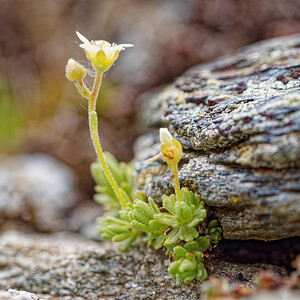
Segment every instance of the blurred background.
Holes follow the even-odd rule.
[[[190,67],[229,53],[235,49],[263,39],[292,34],[300,32],[300,0],[255,0],[249,1],[227,0],[58,0],[0,0],[0,151],[1,155],[0,170],[0,227],[7,228],[28,225],[30,230],[49,231],[64,229],[79,230],[83,224],[98,216],[102,211],[91,201],[93,194],[93,182],[89,172],[89,165],[96,158],[89,137],[87,119],[87,102],[78,95],[72,83],[65,79],[64,68],[67,61],[71,57],[87,65],[84,53],[78,45],[77,30],[89,39],[101,39],[118,43],[133,43],[135,47],[122,51],[116,64],[105,77],[100,95],[98,106],[102,144],[104,149],[114,154],[119,160],[128,161],[133,158],[133,144],[136,137],[143,133],[136,121],[136,113],[144,92],[168,83]],[[49,203],[57,206],[48,225],[43,224],[49,213]],[[61,189],[48,200],[49,189],[53,189]],[[70,181],[61,186],[64,175]],[[64,169],[65,175],[58,173],[60,168]],[[29,194],[38,189],[38,195]],[[50,173],[48,162],[54,169]],[[70,191],[64,190],[67,185]]]

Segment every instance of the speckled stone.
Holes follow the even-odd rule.
[[[9,289],[11,290],[5,291],[0,291],[0,299],[3,300],[43,300],[39,298],[35,295],[35,294],[24,291],[20,291]]]
[[[171,85],[152,97],[145,106],[142,112],[151,127],[168,127],[170,131],[182,144],[186,152],[180,164],[180,178],[181,184],[200,194],[205,203],[214,211],[223,228],[224,237],[230,239],[250,239],[271,240],[300,235],[300,71],[300,34],[288,37],[267,40],[241,49],[231,56],[221,58],[213,62],[194,67],[180,77]],[[162,194],[172,192],[170,174],[162,161],[146,165],[146,159],[159,152],[159,146],[157,134],[149,134],[141,137],[136,144],[136,168],[138,176],[139,188],[159,202]]]
[[[20,228],[25,231],[28,230],[35,230],[45,232],[49,232],[58,231],[66,228],[66,212],[69,212],[76,204],[78,199],[75,188],[76,179],[71,169],[50,156],[38,153],[36,154],[29,154],[6,156],[7,155],[0,156],[0,231],[9,228]]]
[[[131,247],[128,252],[124,253],[118,251],[114,242],[98,243],[86,240],[72,233],[45,235],[24,234],[13,231],[0,234],[0,290],[4,291],[9,289],[24,290],[34,294],[33,296],[42,300],[51,299],[75,300],[92,299],[178,299],[190,300],[201,299],[201,287],[198,281],[194,281],[182,287],[178,287],[167,271],[169,260],[162,251],[153,251],[144,244]],[[216,259],[211,261],[214,268],[209,273],[219,277],[227,276],[232,281],[243,279],[244,284],[252,286],[256,273],[262,269],[271,269],[284,274],[285,270],[266,264],[238,264]],[[2,299],[15,299],[10,296]]]

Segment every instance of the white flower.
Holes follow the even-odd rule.
[[[102,40],[90,41],[77,31],[76,32],[78,38],[84,43],[79,45],[79,46],[85,50],[88,58],[92,63],[96,71],[102,72],[107,71],[118,57],[119,52],[127,47],[132,47],[135,45],[129,44],[122,44],[118,45],[114,43],[110,44],[109,42]]]

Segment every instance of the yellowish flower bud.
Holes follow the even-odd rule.
[[[84,67],[73,59],[69,59],[67,64],[65,68],[65,74],[68,80],[73,81],[78,81],[82,80],[85,76],[86,75],[86,71]]]
[[[94,41],[90,41],[83,36],[83,35],[76,31],[77,37],[84,43],[79,46],[84,49],[87,57],[91,62],[94,68],[97,73],[103,73],[108,70],[117,59],[121,50],[125,50],[126,47],[133,47],[133,44],[122,44],[118,45],[113,43],[113,44],[103,40]]]
[[[147,163],[150,163],[161,157],[165,162],[173,164],[176,163],[176,164],[180,161],[182,154],[182,147],[179,141],[178,141],[174,138],[172,136],[169,131],[165,128],[161,128],[160,131],[160,139],[162,144],[161,149],[161,153],[158,154],[151,158],[147,160]]]
[[[161,149],[162,158],[165,162],[170,163],[177,163],[180,161],[182,154],[182,147],[180,143],[176,139],[172,137],[169,131],[165,128],[161,128],[160,131],[160,139],[162,144]]]

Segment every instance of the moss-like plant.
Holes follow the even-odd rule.
[[[103,238],[121,243],[119,249],[125,251],[139,236],[143,236],[143,240],[151,247],[158,249],[164,247],[171,260],[168,270],[172,277],[180,285],[195,279],[202,281],[207,277],[207,272],[204,264],[203,253],[211,248],[211,244],[217,244],[222,231],[216,220],[211,221],[202,235],[206,222],[206,210],[199,194],[194,194],[186,188],[180,188],[178,173],[178,166],[182,153],[182,145],[164,128],[160,129],[161,150],[159,154],[148,160],[149,163],[160,157],[168,164],[172,174],[172,184],[176,193],[169,196],[163,195],[161,208],[150,198],[146,199],[142,192],[135,191],[133,168],[131,164],[118,163],[111,154],[102,152],[98,130],[98,119],[96,111],[96,103],[103,75],[117,59],[120,51],[133,46],[129,44],[116,45],[103,41],[90,41],[77,32],[78,37],[83,43],[79,46],[84,49],[87,57],[90,61],[95,73],[93,89],[88,89],[83,80],[86,74],[85,68],[73,59],[69,59],[66,69],[66,77],[74,83],[80,95],[88,100],[89,107],[88,111],[90,134],[97,156],[99,160],[91,165],[91,172],[96,184],[96,189],[95,201],[103,205],[105,213],[100,222],[100,233]]]

